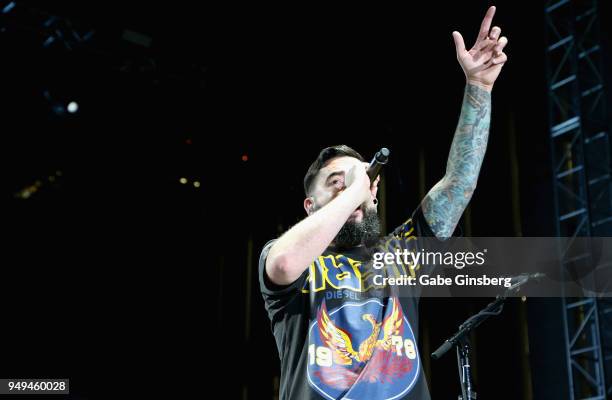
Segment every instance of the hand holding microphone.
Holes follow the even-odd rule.
[[[367,174],[369,177],[372,185],[371,190],[372,196],[374,197],[373,201],[376,206],[379,202],[376,198],[378,189],[377,185],[380,178],[379,174],[383,166],[387,164],[390,153],[389,149],[382,147],[375,155],[369,165],[367,169]]]
[[[387,148],[383,148],[377,152],[367,168],[363,169],[355,166],[348,171],[345,181],[346,187],[350,187],[359,182],[363,182],[364,186],[364,194],[366,197],[363,201],[367,201],[371,198],[370,196],[374,197],[374,204],[377,204],[376,195],[377,189],[376,185],[379,178],[379,174],[383,166],[387,163],[390,152]],[[365,182],[368,182],[367,187]]]
[[[376,153],[369,166],[367,170],[367,173],[373,183],[379,174],[383,166],[387,164],[390,153],[389,149],[383,147]]]

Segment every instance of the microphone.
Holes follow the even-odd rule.
[[[530,281],[540,281],[547,276],[543,273],[537,272],[539,273],[530,273],[532,274],[527,273],[518,275],[510,278],[510,288],[508,288],[508,291],[512,291],[515,289],[517,289],[525,284]]]
[[[431,358],[435,360],[439,359],[439,358],[451,349],[454,345],[455,344],[448,340],[446,340],[438,349],[431,354]]]
[[[390,153],[389,149],[383,147],[376,153],[369,166],[367,170],[367,174],[370,178],[371,181],[374,181],[379,174],[380,171],[385,164],[387,164]]]

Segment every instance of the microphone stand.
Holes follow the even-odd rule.
[[[498,295],[493,302],[490,303],[483,309],[463,322],[456,333],[448,339],[430,355],[435,360],[439,359],[454,346],[456,346],[461,393],[458,400],[475,400],[477,396],[473,388],[470,361],[471,348],[468,334],[488,318],[492,316],[501,314],[505,300],[511,294],[519,290],[519,288],[530,280],[531,276],[528,275],[518,276],[517,282],[505,291],[503,295]]]

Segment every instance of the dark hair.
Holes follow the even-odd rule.
[[[315,161],[310,166],[304,178],[304,189],[306,196],[308,196],[313,182],[319,172],[330,159],[346,156],[356,158],[363,162],[364,158],[356,151],[348,146],[344,145],[338,145],[325,148],[319,154]]]

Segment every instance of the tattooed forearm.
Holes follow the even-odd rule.
[[[491,102],[491,96],[490,92],[476,85],[468,84],[465,91],[460,117],[451,147],[445,175],[428,193],[422,203],[422,208],[424,216],[435,235],[439,238],[445,239],[451,236],[476,187],[479,173],[485,153],[489,133]]]

